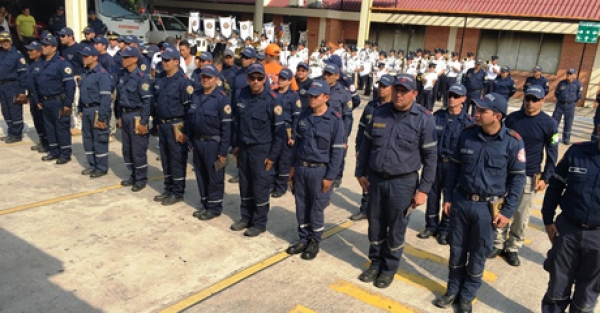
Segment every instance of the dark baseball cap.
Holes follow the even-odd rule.
[[[98,38],[94,38],[94,43],[100,43],[106,45],[108,45],[108,42],[107,38],[103,37],[96,37]]]
[[[181,56],[179,52],[175,49],[171,47],[167,47],[162,53],[161,56],[163,60],[171,60],[175,59],[179,60]]]
[[[136,57],[141,58],[142,56],[139,50],[140,49],[138,49],[134,47],[125,47],[124,49],[119,52],[121,56],[126,57]]]
[[[298,62],[297,68],[301,67],[307,70],[309,70],[309,66],[308,64],[304,62],[300,62],[299,64]]]
[[[385,87],[386,87],[390,86],[394,84],[394,77],[388,74],[384,74],[379,80],[379,85]]]
[[[333,64],[327,64],[323,70],[325,72],[333,74],[339,74],[339,67],[337,65]]]
[[[509,66],[503,66],[501,69],[502,72],[510,73],[511,70]]]
[[[203,51],[205,52],[201,52],[198,57],[203,61],[212,61],[213,59],[213,57],[211,53],[209,52]]]
[[[233,57],[234,55],[235,54],[231,51],[232,50],[226,49],[223,54],[224,57],[230,56]]]
[[[449,93],[453,93],[462,96],[466,95],[467,90],[466,90],[465,86],[459,83],[455,83],[449,88],[447,92]]]
[[[90,26],[86,26],[83,30],[82,32],[85,34],[95,33],[94,29]]]
[[[264,75],[266,75],[265,70],[262,64],[258,63],[253,63],[255,64],[251,64],[248,68],[247,74],[258,73]]]
[[[98,56],[99,54],[96,48],[88,45],[78,52],[83,56]]]
[[[335,65],[339,68],[342,68],[342,61],[340,57],[341,56],[335,55],[331,55],[328,59],[323,62],[326,64],[331,64]]]
[[[217,77],[219,76],[219,72],[217,68],[213,65],[211,64],[207,64],[209,65],[206,65],[201,68],[200,75],[203,75],[211,77]]]
[[[72,29],[68,27],[65,27],[56,33],[60,36],[73,36],[74,34],[73,30]]]
[[[568,74],[574,74],[578,72],[573,68],[569,68],[567,71]]]
[[[545,95],[545,91],[543,90],[541,86],[536,85],[532,85],[527,88],[527,89],[525,96],[533,96],[538,99],[543,99]]]
[[[325,81],[321,80],[316,80],[312,82],[308,91],[309,94],[314,96],[318,96],[322,94],[326,94],[329,95],[330,93],[330,86]]]
[[[280,71],[279,76],[280,77],[287,80],[291,79],[293,76],[292,70],[285,68]]]
[[[394,84],[394,86],[400,85],[403,86],[409,90],[415,90],[416,88],[416,83],[415,79],[412,75],[406,74],[399,74],[401,75],[397,75]]]
[[[534,67],[533,70],[535,72],[542,72],[542,67],[538,65]]]
[[[32,50],[41,51],[42,46],[41,45],[39,42],[35,41],[34,41],[24,47],[28,50]]]
[[[57,45],[57,41],[55,37],[50,34],[48,34],[41,40],[41,44],[44,45],[58,46]]]
[[[479,65],[483,64],[483,61],[481,59],[477,59],[475,62],[475,65]]]
[[[248,58],[255,58],[256,56],[256,52],[254,48],[250,47],[245,47],[241,53],[242,56]]]
[[[265,53],[261,51],[262,52],[258,52],[256,55],[256,57],[258,60],[262,60],[261,61],[266,59],[266,55]]]
[[[471,101],[479,107],[486,109],[490,109],[503,115],[503,117],[506,116],[507,112],[508,105],[505,97],[496,93],[489,93],[491,94],[486,94],[483,98],[479,99],[472,99]]]

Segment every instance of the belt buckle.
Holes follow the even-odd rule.
[[[472,194],[471,196],[471,200],[474,201],[479,201],[480,199],[479,195],[475,194]]]
[[[589,225],[585,224],[581,224],[581,227],[585,229],[589,229],[590,228]]]

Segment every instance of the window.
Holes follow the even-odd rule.
[[[558,66],[561,52],[563,35],[506,31],[486,30],[482,30],[479,43],[478,58],[483,59],[488,59],[493,55],[499,56],[499,65],[507,65],[513,69],[529,71],[538,64],[548,73],[556,73]]]
[[[374,41],[378,43],[378,51],[388,51],[392,49],[397,50],[404,50],[404,55],[407,55],[409,51],[415,51],[419,48],[424,48],[425,31],[426,27],[422,26],[373,23],[370,28],[369,41]]]
[[[186,32],[187,31],[187,27],[180,21],[177,18],[168,16],[160,16],[154,15],[153,14],[152,19],[158,30],[175,31],[182,31]]]

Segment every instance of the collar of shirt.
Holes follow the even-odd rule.
[[[507,129],[502,121],[502,125],[501,128],[497,134],[493,136],[493,140],[503,140],[506,135],[507,131]],[[480,126],[479,128],[480,132],[479,132],[477,137],[481,139],[481,140],[485,142],[486,141],[484,137],[485,135],[482,128]]]

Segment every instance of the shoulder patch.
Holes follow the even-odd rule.
[[[105,69],[100,69],[101,74],[102,73],[105,73],[106,72]]]
[[[58,58],[61,60],[65,60],[62,56]]]
[[[271,91],[271,95],[275,100],[277,98],[277,94],[273,91]]]
[[[65,67],[64,71],[65,73],[70,75],[71,73],[72,75],[72,69],[69,67]]]
[[[515,138],[519,141],[523,140],[522,139],[522,137],[515,131],[511,129],[509,132],[509,136],[510,135]]]
[[[277,105],[274,109],[274,113],[279,116],[280,115],[282,115],[283,111],[282,107],[279,105]]]
[[[352,109],[353,105],[352,101],[348,101],[347,104],[348,108]]]
[[[224,106],[224,111],[226,114],[230,114],[232,113],[232,109],[230,105],[228,104]]]
[[[334,115],[338,118],[341,118],[341,115],[337,112],[332,111]]]
[[[525,149],[523,148],[521,148],[518,153],[517,157],[518,159],[521,163],[525,163],[526,161],[526,156]]]
[[[150,86],[149,85],[148,83],[143,83],[141,87],[143,91],[148,91]]]
[[[299,100],[296,101],[296,106],[299,108],[303,107],[302,106],[301,101]]]
[[[225,91],[221,90],[220,92],[223,96],[227,96],[227,93]]]
[[[188,87],[187,85],[186,91],[189,95],[193,94],[194,90],[193,86],[189,85]]]
[[[467,114],[466,115],[467,119],[470,121],[474,120],[473,119],[473,117],[471,115]]]
[[[146,71],[147,67],[145,64],[141,64],[140,67],[140,68],[142,71]]]
[[[145,76],[144,75],[144,73],[142,72],[138,72],[138,75],[141,77]]]
[[[26,64],[26,62],[24,58],[20,58],[20,63],[24,65]]]

